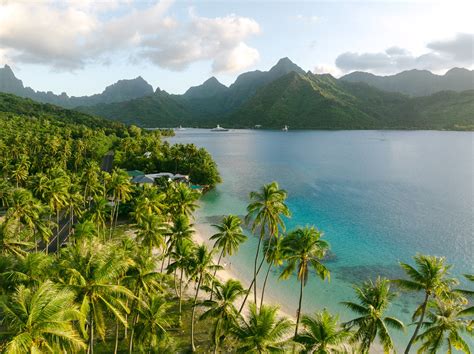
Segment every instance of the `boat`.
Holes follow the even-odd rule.
[[[176,127],[176,130],[181,131],[187,130],[180,125],[177,129]]]
[[[288,127],[286,124],[282,129],[282,131],[287,132],[288,131]]]
[[[228,129],[220,127],[219,123],[215,128],[211,129],[211,131],[218,132],[224,132],[228,131]]]

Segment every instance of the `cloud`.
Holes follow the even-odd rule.
[[[247,44],[246,39],[260,32],[259,24],[253,19],[232,14],[215,18],[199,17],[192,9],[186,21],[178,21],[168,14],[173,1],[165,0],[143,3],[136,7],[132,0],[112,0],[101,2],[95,2],[91,0],[52,1],[37,2],[0,2],[0,53],[15,63],[34,63],[48,65],[57,70],[78,70],[90,63],[107,63],[112,61],[115,56],[129,57],[134,61],[148,61],[156,65],[175,70],[182,70],[196,61],[211,60],[213,71],[237,71],[254,64],[259,57],[258,51]]]
[[[330,74],[335,77],[339,77],[341,75],[341,71],[336,67],[335,67],[332,65],[331,65],[324,64],[316,66],[313,70],[313,73],[318,74]]]
[[[457,66],[462,66],[471,67],[474,62],[474,34],[460,33],[453,38],[444,40],[433,41],[427,44],[428,52],[418,56],[412,54],[405,49],[397,47],[390,47],[383,52],[373,53],[358,53],[348,52],[340,54],[336,59],[336,66],[341,70],[345,72],[356,70],[363,70],[372,71],[378,73],[391,73],[409,69],[424,69],[436,71],[445,70]]]

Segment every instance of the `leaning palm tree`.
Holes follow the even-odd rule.
[[[424,291],[424,300],[416,310],[413,316],[413,322],[418,317],[417,324],[405,350],[405,353],[408,354],[417,335],[423,323],[427,305],[430,298],[442,295],[450,290],[451,286],[456,284],[456,280],[449,277],[449,271],[452,266],[445,264],[445,258],[439,257],[422,255],[418,254],[414,258],[416,264],[416,268],[408,264],[404,263],[400,264],[410,279],[400,279],[393,281],[402,288],[412,291]]]
[[[287,339],[288,333],[293,325],[291,321],[285,318],[277,318],[278,307],[263,305],[258,311],[255,304],[251,303],[249,307],[250,312],[247,320],[241,318],[238,325],[233,327],[231,332],[238,342],[238,346],[237,351],[243,353],[275,353],[279,352],[283,353],[289,351],[292,343]]]
[[[164,348],[163,347],[169,339],[167,330],[171,326],[170,311],[169,313],[171,303],[159,296],[150,296],[137,308],[140,315],[138,323],[134,326],[137,338],[138,348],[141,352],[154,352]]]
[[[193,305],[191,319],[191,343],[192,351],[195,352],[196,350],[194,339],[195,315],[197,300],[202,285],[207,283],[208,284],[212,278],[213,271],[220,268],[220,266],[213,264],[213,250],[209,251],[205,245],[201,245],[196,248],[195,255],[193,262],[193,278],[198,278],[197,282],[195,295],[193,301]]]
[[[76,352],[86,347],[79,334],[72,323],[81,319],[81,314],[74,300],[74,293],[68,290],[60,289],[50,281],[46,281],[37,288],[27,288],[22,285],[18,287],[15,293],[6,299],[0,299],[0,307],[4,316],[2,323],[6,326],[8,335],[5,353],[15,354],[20,353],[45,353]]]
[[[284,252],[283,246],[284,246],[283,242],[284,238],[281,234],[274,237],[274,242],[270,239],[265,240],[263,247],[265,256],[266,254],[266,259],[268,266],[263,285],[260,306],[262,306],[264,298],[268,277],[272,266],[276,266],[278,267],[283,265],[284,261]]]
[[[456,299],[441,300],[437,299],[430,301],[428,305],[427,320],[423,324],[424,331],[415,338],[415,342],[421,342],[419,352],[433,353],[443,352],[452,353],[454,348],[455,349],[465,353],[470,353],[469,344],[461,335],[466,334],[473,337],[472,318],[474,315],[474,307],[464,308],[463,302]]]
[[[280,278],[286,279],[292,275],[296,269],[297,277],[300,283],[300,292],[295,330],[295,337],[297,335],[302,306],[303,290],[308,280],[309,272],[311,268],[315,271],[318,276],[323,280],[330,277],[330,272],[321,261],[329,248],[329,244],[321,238],[323,234],[314,227],[304,227],[296,230],[290,233],[283,241],[283,256],[287,263],[281,274]]]
[[[207,300],[202,303],[202,305],[210,308],[201,315],[200,319],[214,319],[213,329],[211,333],[211,337],[214,347],[214,353],[217,353],[227,334],[234,325],[239,317],[238,312],[234,305],[237,298],[245,294],[245,291],[239,281],[233,279],[229,279],[223,284],[217,282],[213,283],[213,287],[212,292],[215,293],[215,300]]]
[[[221,250],[218,260],[217,265],[221,265],[220,264],[222,257],[230,256],[234,254],[238,249],[241,243],[242,243],[248,238],[243,233],[241,226],[241,222],[240,218],[234,215],[228,215],[223,218],[221,224],[213,224],[212,226],[216,228],[219,232],[211,236],[209,239],[215,241],[214,248],[217,248]],[[212,299],[212,293],[211,294],[211,301]],[[214,272],[214,277],[216,274]]]
[[[257,304],[257,276],[264,261],[265,257],[261,260],[260,265],[257,265],[260,252],[261,243],[267,234],[270,239],[278,233],[280,228],[284,232],[285,226],[282,216],[290,217],[290,212],[285,202],[287,195],[286,191],[279,188],[277,182],[273,182],[263,186],[259,192],[254,191],[250,193],[250,203],[247,208],[246,222],[251,223],[251,229],[254,233],[260,228],[259,238],[254,263],[254,270],[253,279],[250,290],[253,284],[254,290],[254,303]],[[245,297],[244,303],[247,301]]]
[[[93,354],[95,330],[101,338],[105,338],[105,314],[110,313],[126,327],[127,324],[123,314],[129,311],[122,298],[134,299],[134,294],[124,286],[118,284],[119,279],[123,276],[131,264],[131,260],[123,256],[120,252],[116,252],[117,245],[111,244],[106,246],[94,240],[90,241],[84,240],[66,248],[60,262],[62,272],[60,280],[76,293],[76,300],[80,305],[81,312],[87,320],[89,332],[88,352]]]
[[[340,327],[338,321],[338,316],[332,316],[325,308],[323,311],[312,316],[304,315],[302,318],[301,322],[305,330],[295,338],[295,341],[303,345],[306,352],[311,353],[323,354],[338,353],[346,353],[350,352],[351,348],[349,341],[351,334],[348,330]]]
[[[390,280],[378,277],[375,283],[370,280],[366,282],[360,287],[354,287],[358,303],[352,302],[343,302],[343,304],[358,315],[360,316],[344,324],[346,329],[357,328],[352,340],[360,342],[360,353],[368,353],[370,348],[378,335],[385,352],[387,353],[393,348],[394,344],[387,327],[390,327],[399,330],[405,329],[403,323],[399,320],[393,317],[386,317],[384,315],[395,295],[390,289]]]

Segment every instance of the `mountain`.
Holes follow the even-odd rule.
[[[183,98],[190,99],[199,99],[211,97],[225,93],[228,89],[226,85],[221,84],[215,77],[211,77],[202,84],[198,86],[191,87],[187,90],[183,96]]]
[[[253,127],[256,123],[263,127],[280,128],[287,125],[295,129],[454,129],[474,129],[474,91],[454,92],[439,92],[432,96],[411,98],[402,94],[383,91],[363,83],[354,83],[338,80],[329,75],[317,75],[310,73],[303,75],[293,72],[275,81],[261,89],[235,112],[229,116],[227,125],[238,127]]]
[[[39,102],[55,104],[63,107],[70,108],[78,106],[87,106],[102,103],[111,103],[125,101],[153,94],[153,87],[145,81],[141,76],[134,79],[126,80],[121,80],[111,85],[106,87],[102,93],[89,96],[75,97],[76,96],[69,97],[65,92],[58,96],[50,91],[46,92],[36,91],[29,87],[24,87],[23,82],[16,78],[11,68],[6,64],[4,68],[0,68],[0,92],[11,93],[21,97],[30,98]]]
[[[117,122],[90,115],[73,110],[67,109],[50,104],[44,103],[39,103],[30,99],[17,96],[12,94],[2,93],[0,91],[0,115],[2,119],[6,118],[7,120],[10,115],[22,116],[30,118],[54,120],[56,123],[61,122],[65,124],[81,124],[93,128],[113,129],[123,127],[123,125]]]
[[[437,92],[450,90],[459,92],[474,89],[474,70],[469,70],[462,68],[454,68],[442,75],[437,75],[425,70],[415,70],[405,71],[394,75],[386,76],[378,76],[370,73],[362,72],[354,72],[340,78],[341,80],[352,82],[363,82],[382,90],[407,94],[411,96],[426,96],[431,95]]]

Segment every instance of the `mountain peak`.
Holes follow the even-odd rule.
[[[184,97],[189,98],[205,98],[214,96],[219,94],[227,90],[228,88],[217,80],[213,75],[212,77],[206,80],[203,84],[196,86],[191,87],[185,92]]]
[[[296,73],[305,74],[304,70],[294,63],[287,57],[283,57],[285,58],[278,59],[280,60],[271,68],[269,72],[276,75],[281,76],[293,71],[298,72]]]

